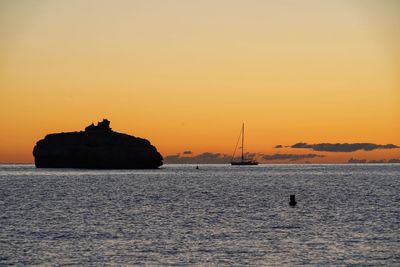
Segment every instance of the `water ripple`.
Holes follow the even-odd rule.
[[[199,171],[190,165],[170,165],[157,170],[141,171],[129,170],[56,170],[36,169],[31,165],[0,165],[0,265],[175,265],[220,265],[224,266],[257,265],[275,266],[280,265],[382,265],[391,266],[400,265],[399,221],[400,164],[372,165],[264,165],[240,168],[218,165],[203,165]],[[296,194],[298,205],[293,208],[288,206],[289,194]]]

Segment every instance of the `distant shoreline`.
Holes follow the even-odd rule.
[[[368,163],[370,162],[362,163],[358,163],[338,162],[339,163],[331,162],[328,162],[324,163],[259,163],[259,165],[334,165],[332,164],[339,165],[371,165],[396,164],[400,164],[400,162],[374,162]],[[190,165],[194,166],[199,165],[230,165],[230,163],[164,163],[164,165]],[[11,162],[7,163],[8,162],[2,162],[0,165],[34,165],[34,163],[15,163]],[[239,167],[234,167],[237,168],[241,168]]]

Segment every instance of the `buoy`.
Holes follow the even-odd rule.
[[[290,195],[290,200],[289,205],[292,206],[296,206],[297,203],[295,199],[295,195]]]
[[[199,168],[199,166],[196,166],[197,171]]]

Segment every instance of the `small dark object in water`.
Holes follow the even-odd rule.
[[[196,166],[197,171],[199,168],[199,166]]]
[[[290,200],[289,205],[292,206],[296,206],[297,203],[295,199],[295,195],[290,195]]]

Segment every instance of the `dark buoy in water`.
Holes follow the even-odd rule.
[[[199,168],[199,166],[196,166],[196,170],[200,169]]]
[[[295,199],[295,195],[290,195],[290,200],[289,205],[292,206],[296,206],[297,203]]]

